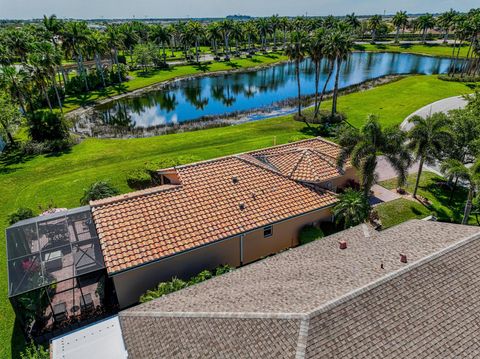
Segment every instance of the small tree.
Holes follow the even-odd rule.
[[[16,144],[13,137],[13,133],[20,124],[21,120],[21,114],[17,106],[13,102],[10,97],[5,93],[0,93],[0,133],[4,133],[6,138],[11,145]]]
[[[343,224],[344,228],[349,228],[364,222],[366,221],[370,213],[371,207],[368,199],[364,193],[347,188],[344,193],[339,195],[339,201],[333,210],[333,213],[336,218],[336,222],[340,225]]]
[[[40,110],[29,116],[28,121],[29,132],[30,136],[33,141],[42,142],[49,141],[64,140],[68,138],[69,134],[68,126],[63,116],[63,115],[54,112],[44,111]]]
[[[21,207],[14,212],[12,213],[8,216],[8,221],[9,225],[12,225],[22,220],[28,219],[34,217],[35,215],[33,210],[29,208]]]
[[[414,116],[408,121],[415,126],[410,131],[408,135],[409,139],[409,147],[413,152],[417,160],[419,160],[419,166],[413,196],[416,197],[420,179],[424,163],[431,164],[435,163],[436,160],[440,158],[444,149],[448,147],[448,144],[452,142],[452,135],[447,126],[448,124],[448,119],[444,113],[435,113],[434,114],[425,118],[418,116]]]
[[[465,166],[465,164],[457,160],[453,159],[448,159],[442,163],[441,167],[441,171],[448,177],[452,177],[454,176],[459,178],[467,184],[468,184],[468,191],[467,200],[465,206],[463,219],[461,224],[467,224],[472,208],[472,204],[475,192],[480,182],[480,158],[470,167]]]
[[[87,205],[91,201],[99,200],[105,198],[111,197],[120,194],[119,190],[105,181],[98,181],[91,184],[88,188],[84,190],[84,194],[80,201],[81,205]]]

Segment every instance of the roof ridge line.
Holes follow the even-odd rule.
[[[134,311],[124,311],[119,313],[119,316],[126,317],[153,317],[176,318],[198,318],[237,319],[289,319],[308,320],[308,313],[282,313],[250,312],[156,312]]]
[[[416,268],[420,267],[433,261],[444,255],[454,251],[476,240],[480,240],[480,232],[477,232],[445,248],[441,249],[402,268],[392,272],[378,279],[328,302],[310,311],[306,316],[310,319],[320,314],[330,310],[373,289],[382,285]],[[404,223],[413,222],[417,220],[412,220]]]
[[[299,336],[298,336],[296,352],[295,359],[304,359],[306,355],[306,351],[308,339],[308,335],[310,322],[310,319],[305,319],[301,321],[299,331]]]
[[[304,149],[303,151],[302,149],[302,154],[298,161],[296,163],[292,170],[290,172],[288,177],[290,178],[296,170],[298,167],[301,161],[305,158],[306,154],[306,151],[308,151],[308,149]]]
[[[93,211],[94,207],[106,205],[140,197],[141,197],[171,190],[176,190],[182,187],[182,184],[177,185],[169,184],[158,186],[149,188],[142,190],[130,192],[111,197],[93,201],[91,200],[89,204]]]

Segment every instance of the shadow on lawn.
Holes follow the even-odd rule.
[[[452,214],[448,214],[444,209],[433,205],[433,208],[439,218],[451,220],[454,222],[461,222],[463,215],[463,211],[467,195],[467,190],[459,185],[457,187],[453,196],[452,201],[450,201],[451,192],[451,188],[443,178],[436,176],[438,177],[433,177],[428,185],[419,187],[433,195],[435,199],[439,202],[441,206],[451,209]]]

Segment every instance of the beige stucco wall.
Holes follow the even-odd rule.
[[[113,279],[119,302],[121,309],[137,303],[140,296],[148,290],[157,286],[160,282],[169,280],[173,277],[188,279],[193,276],[206,269],[213,269],[221,265],[227,264],[233,267],[240,267],[240,236],[218,242],[167,258],[157,262],[114,275]]]
[[[326,208],[311,213],[290,219],[273,225],[273,232],[272,236],[265,238],[263,228],[245,234],[243,240],[243,264],[249,263],[271,254],[277,253],[285,249],[298,245],[298,237],[300,229],[305,225],[325,221],[330,221],[332,214],[330,208]]]
[[[157,286],[160,282],[169,280],[173,277],[187,279],[206,269],[213,269],[221,265],[227,264],[233,267],[238,267],[242,264],[247,264],[269,255],[274,254],[291,247],[298,245],[298,235],[301,228],[306,225],[331,220],[331,208],[326,208],[286,220],[273,225],[273,233],[271,237],[263,238],[263,228],[244,234],[244,235],[221,241],[164,259],[154,263],[136,268],[114,275],[113,278],[119,302],[121,309],[137,303],[140,296],[148,290]],[[242,242],[243,244],[243,260],[241,263],[242,255]]]
[[[348,180],[352,179],[356,181],[358,181],[358,177],[356,169],[352,167],[351,167],[347,169],[346,169],[345,173],[341,176],[328,181],[321,184],[322,187],[331,189],[332,190],[337,190],[344,187],[346,184]]]

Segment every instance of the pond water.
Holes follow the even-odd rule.
[[[99,131],[92,130],[92,128],[103,128],[101,135],[106,137],[105,128],[109,128],[113,137],[119,134],[114,129],[122,129],[121,133],[148,134],[148,130],[171,125],[180,125],[187,122],[212,120],[227,115],[257,111],[282,113],[286,109],[278,103],[297,97],[295,67],[292,62],[254,71],[181,80],[141,95],[124,98],[96,107],[93,115],[88,116],[91,123],[87,126],[92,135],[100,135]],[[452,63],[451,59],[405,54],[381,53],[353,53],[342,66],[340,74],[340,87],[343,88],[387,75],[402,74],[438,74],[447,72]],[[310,95],[314,93],[314,76],[312,62],[307,59],[301,65],[301,87],[302,95]],[[328,63],[322,62],[321,89],[328,73]],[[332,90],[334,85],[334,75],[327,85],[327,90]],[[252,114],[251,119],[261,119],[269,115]]]

